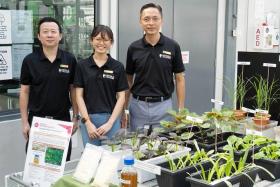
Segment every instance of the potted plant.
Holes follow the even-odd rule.
[[[229,98],[232,102],[232,107],[236,109],[234,110],[233,111],[233,118],[238,121],[244,119],[246,116],[246,112],[242,110],[243,105],[245,100],[245,97],[247,93],[250,88],[250,79],[244,81],[243,74],[242,74],[237,77],[237,81],[236,86],[233,85],[231,80],[229,79],[225,79],[225,89],[227,93]]]
[[[223,109],[220,111],[214,109],[213,108],[211,112],[205,112],[204,117],[205,121],[209,121],[208,122],[213,130],[214,128],[214,134],[211,134],[210,137],[215,137],[214,144],[212,143],[214,146],[215,152],[217,152],[217,150],[218,146],[219,146],[223,146],[220,144],[218,145],[218,140],[219,136],[221,137],[221,141],[225,142],[223,144],[223,145],[226,144],[225,140],[226,140],[229,135],[228,134],[225,138],[223,135],[222,130],[225,126],[229,126],[232,125],[232,118],[233,112],[232,110],[224,109]],[[233,134],[231,133],[226,133],[229,134]]]
[[[151,135],[142,137],[140,141],[140,145],[137,150],[134,150],[133,153],[138,162],[143,162],[144,165],[145,163],[152,164],[159,164],[163,162],[165,162],[165,154],[169,153],[170,157],[173,158],[177,158],[185,154],[191,150],[187,147],[182,146],[181,147],[180,142],[174,141],[167,141],[166,138],[159,137],[157,133],[152,131]],[[138,176],[137,179],[139,183],[142,183],[153,179],[157,177],[153,174],[149,173],[149,170],[143,170],[137,169]]]
[[[257,125],[266,125],[269,123],[270,117],[269,110],[272,103],[276,102],[279,98],[279,93],[280,89],[278,84],[278,80],[272,79],[271,83],[266,79],[260,76],[256,76],[258,77],[254,77],[254,81],[252,83],[256,95],[254,97],[257,109],[258,109],[253,120]]]
[[[205,161],[213,154],[213,150],[207,152],[203,149],[200,150],[198,146],[196,141],[194,139],[194,144],[197,150],[193,153],[188,152],[187,154],[180,157],[176,159],[172,159],[168,154],[165,155],[166,161],[157,165],[161,166],[161,175],[156,176],[158,184],[161,187],[171,187],[186,186],[190,186],[189,182],[186,181],[185,178],[188,174],[188,173],[192,173],[197,171],[198,165],[203,165],[204,168],[210,168],[211,164],[212,163]]]
[[[231,186],[239,184],[239,186],[244,187],[248,187],[253,186],[255,178],[257,174],[261,169],[265,171],[273,176],[271,173],[264,168],[253,163],[246,163],[247,157],[248,157],[249,149],[247,149],[242,157],[236,162],[234,156],[234,150],[231,144],[228,152],[221,153],[217,153],[208,159],[212,163],[212,167],[208,170],[202,167],[198,172],[191,175],[185,179],[190,182],[191,186],[200,187],[222,187]]]
[[[274,143],[261,148],[258,152],[259,153],[254,154],[255,163],[265,168],[271,172],[274,176],[276,180],[280,178],[280,143],[278,142],[279,143]],[[264,180],[268,180],[271,181],[275,179],[271,177],[271,176],[266,173],[262,171],[260,173],[260,178]]]
[[[245,158],[249,159],[247,161],[247,162],[251,162],[251,155],[255,153],[254,152],[258,151],[261,147],[262,146],[266,145],[274,141],[263,136],[253,135],[250,134],[243,137],[238,137],[234,135],[230,136],[227,140],[227,143],[229,144],[225,145],[222,149],[219,150],[223,151],[227,151],[228,152],[233,151],[235,160],[239,160],[245,153],[248,149],[248,152],[249,156]]]

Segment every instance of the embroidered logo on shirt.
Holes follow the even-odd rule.
[[[159,56],[160,58],[171,59],[171,56],[169,55],[163,54],[159,54]]]
[[[60,64],[60,67],[63,68],[68,68],[68,65],[66,64]]]
[[[104,72],[103,77],[104,78],[110,79],[114,80],[114,75],[112,74],[105,74]]]
[[[60,68],[58,69],[59,73],[68,73],[66,74],[70,73],[69,69],[62,69]]]
[[[171,59],[171,52],[163,50],[161,55],[160,53],[159,56],[160,58]]]

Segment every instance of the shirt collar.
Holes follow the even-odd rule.
[[[108,55],[107,53],[108,58],[106,62],[102,67],[107,67],[107,68],[111,67],[112,62],[112,58],[109,53]],[[93,53],[92,53],[89,58],[89,61],[88,62],[90,63],[90,67],[94,67],[92,66],[98,67],[93,59]]]
[[[44,48],[40,47],[39,52],[40,56],[40,60],[44,60],[47,59],[48,60],[43,51],[43,49]],[[60,60],[62,56],[62,53],[60,49],[58,49],[57,54],[55,61],[58,59]]]
[[[163,45],[164,43],[164,36],[161,32],[160,34],[160,38],[156,45],[154,46],[159,45]],[[144,33],[142,40],[144,45],[146,46],[150,46],[152,45],[148,43],[145,38],[145,34]]]

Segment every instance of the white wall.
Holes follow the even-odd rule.
[[[274,27],[279,29],[280,22],[279,24],[280,10],[280,0],[238,0],[238,4],[237,27],[237,51],[260,52],[276,52],[280,51],[278,46],[273,47],[273,49],[258,49],[254,48],[255,34],[255,27],[256,27],[258,23],[265,22],[267,13],[271,12],[275,13],[276,17],[279,19],[275,21]]]
[[[118,0],[100,0],[100,24],[101,24],[109,26],[112,30],[114,35],[115,41],[110,51],[111,56],[116,59],[117,59],[117,49],[118,43],[117,45],[118,27],[117,29],[118,21],[118,16],[117,18],[118,12]]]

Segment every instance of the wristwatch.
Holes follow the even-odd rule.
[[[82,119],[80,118],[82,117],[78,114],[74,114],[73,117],[74,118],[76,118],[78,120]]]
[[[85,124],[89,119],[90,118],[86,118],[82,117],[81,120],[81,122]]]

